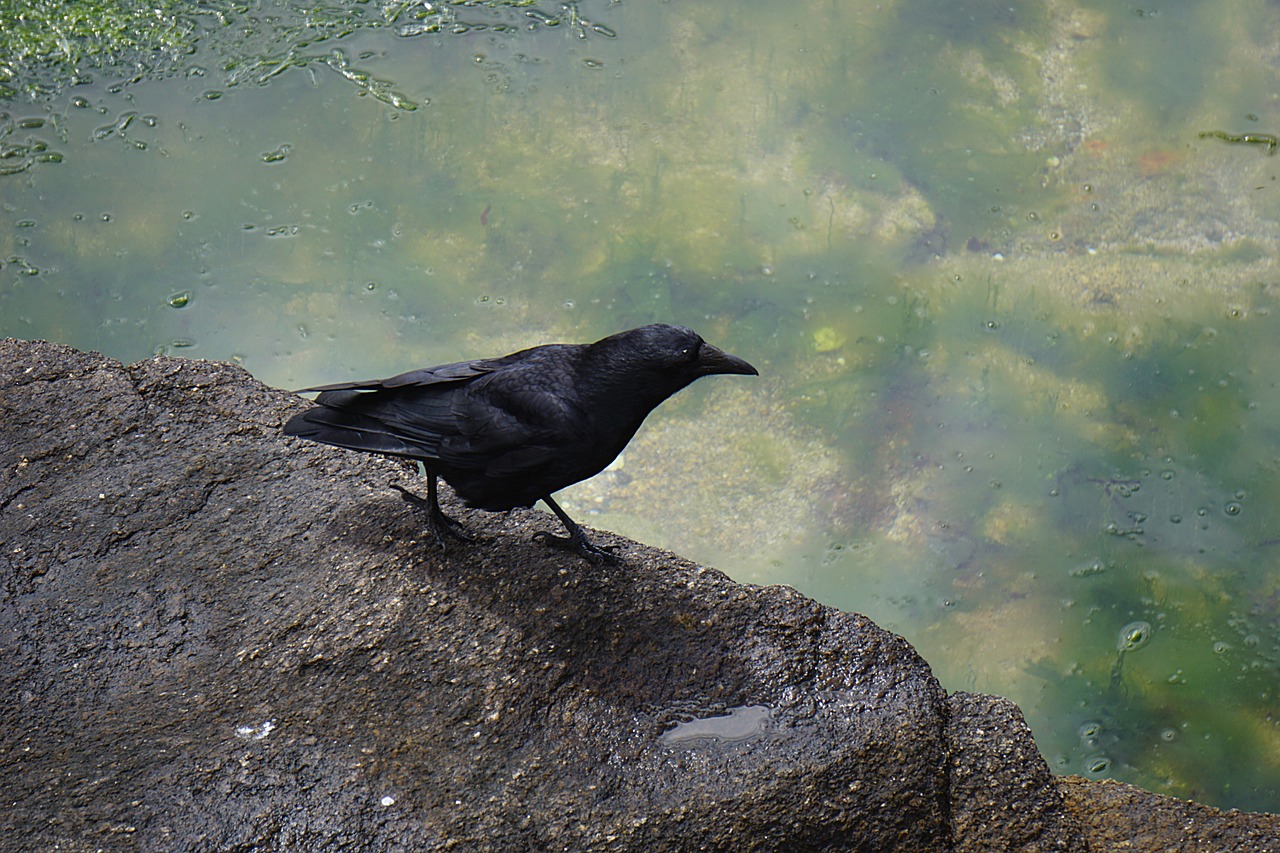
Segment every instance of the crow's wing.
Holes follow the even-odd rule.
[[[439,458],[451,467],[461,469],[482,469],[491,477],[523,476],[553,459],[579,453],[588,436],[589,421],[582,409],[560,389],[555,392],[546,389],[513,387],[509,382],[480,383],[470,386],[452,405],[453,430],[440,441]]]
[[[284,433],[346,448],[399,455],[436,463],[440,473],[468,500],[479,505],[523,505],[598,471],[608,459],[593,470],[577,473],[591,453],[590,418],[574,398],[573,348],[553,346],[483,361],[459,363],[410,372],[383,381],[340,383],[318,387],[317,405],[288,422]]]
[[[454,404],[453,432],[440,437],[434,451],[442,475],[470,505],[497,510],[526,505],[599,471],[607,461],[590,469],[594,443],[590,430],[590,419],[569,390],[519,387],[518,383],[496,382],[506,375],[494,374],[494,387],[484,387],[484,381],[473,384]]]
[[[393,388],[417,386],[421,387],[444,383],[467,381],[502,368],[524,353],[517,353],[509,356],[453,363],[410,371],[386,379],[353,381],[299,389],[296,393],[351,391],[373,391]]]
[[[350,449],[399,455],[426,460],[435,458],[440,436],[423,429],[415,430],[416,435],[400,427],[392,413],[398,408],[405,395],[385,391],[332,390],[323,392],[317,400],[319,405],[293,417],[284,427],[285,434]],[[441,409],[440,404],[448,395],[434,394],[429,396],[421,395],[414,411],[425,411],[424,403],[432,403],[432,408]]]
[[[449,433],[450,402],[467,382],[489,374],[523,357],[525,352],[503,357],[453,363],[406,372],[387,379],[344,382],[302,389],[298,393],[318,392],[316,406],[292,418],[284,427],[284,434],[350,449],[399,455],[427,460],[435,458],[440,437]]]

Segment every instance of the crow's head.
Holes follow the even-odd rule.
[[[757,369],[747,362],[706,342],[696,333],[684,327],[662,324],[654,324],[622,332],[603,339],[590,346],[592,361],[607,368],[614,377],[635,383],[634,390],[640,394],[660,393],[664,399],[702,376],[718,374],[758,375]]]

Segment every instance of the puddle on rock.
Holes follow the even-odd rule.
[[[661,735],[661,741],[666,745],[701,743],[736,743],[758,738],[774,730],[772,723],[775,708],[764,705],[749,705],[730,708],[726,715],[695,719],[679,722]]]

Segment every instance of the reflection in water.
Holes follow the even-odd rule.
[[[565,494],[570,512],[761,582],[787,582],[835,606],[862,611],[916,643],[947,687],[1002,693],[1020,702],[1055,770],[1110,776],[1224,805],[1280,810],[1275,710],[1280,654],[1280,537],[1268,508],[1280,502],[1280,347],[1275,260],[1280,244],[1276,163],[1261,145],[1229,145],[1207,133],[1275,135],[1280,16],[1271,5],[1226,8],[1203,0],[1145,12],[1098,3],[745,3],[619,4],[599,0],[556,6],[312,2],[193,6],[146,33],[104,13],[93,32],[0,34],[15,71],[0,83],[0,334],[53,339],[132,361],[157,351],[239,361],[265,381],[285,387],[381,374],[557,340],[584,340],[656,320],[689,324],[762,367],[757,390],[699,389],[667,406],[611,470]],[[116,66],[92,65],[103,42],[118,46]]]
[[[700,742],[713,744],[742,742],[760,737],[769,732],[774,708],[762,705],[730,707],[725,715],[692,719],[678,722],[661,735],[662,742],[669,746]]]

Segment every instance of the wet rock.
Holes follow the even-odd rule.
[[[1095,782],[1076,777],[1061,779],[1059,785],[1068,811],[1088,835],[1092,853],[1110,853],[1122,851],[1178,851],[1182,853],[1271,853],[1280,849],[1280,816],[1220,810],[1191,802],[1157,795],[1130,786],[1107,781]]]
[[[950,764],[950,799],[956,851],[1036,850],[1086,850],[1074,822],[1066,814],[1056,782],[1036,748],[1030,732],[1017,706],[1003,698],[957,692],[950,699],[950,720],[947,729]]]
[[[306,404],[227,365],[160,357],[131,366],[55,344],[0,341],[0,569],[3,573],[0,760],[7,794],[0,835],[11,849],[354,850],[1085,850],[1095,786],[1070,782],[1067,808],[1013,705],[988,697],[946,694],[909,644],[860,617],[822,606],[785,587],[748,587],[673,555],[602,534],[626,560],[600,568],[529,542],[550,520],[540,512],[473,513],[447,502],[446,507],[486,541],[442,554],[387,482],[414,478],[397,463],[281,438],[280,424]]]

